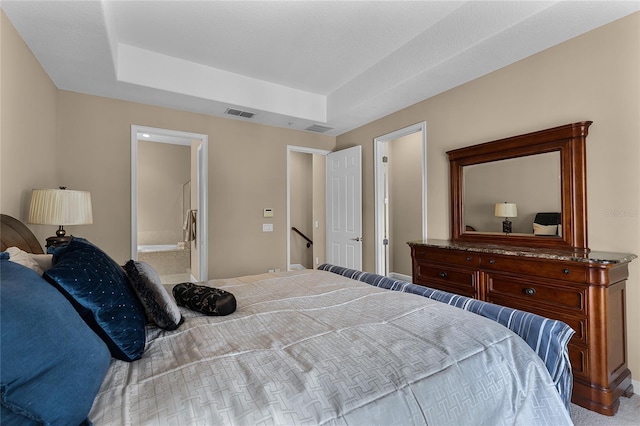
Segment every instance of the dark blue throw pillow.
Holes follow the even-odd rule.
[[[145,344],[145,327],[146,319],[143,307],[130,286],[124,270],[116,262],[100,249],[85,239],[74,237],[69,243],[61,246],[53,251],[53,267],[47,270],[43,276],[66,296],[84,320],[105,342],[109,348],[113,357],[126,361],[131,361],[141,358]]]
[[[110,353],[105,344],[85,323],[62,294],[31,269],[8,260],[2,255],[0,262],[0,422],[4,425],[23,425],[38,424],[61,425],[79,425],[85,421],[111,361]]]

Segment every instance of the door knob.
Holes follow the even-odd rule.
[[[363,241],[363,238],[361,237],[355,237],[357,238],[353,238],[350,240],[361,242]]]

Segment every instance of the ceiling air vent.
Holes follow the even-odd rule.
[[[320,133],[323,133],[333,129],[333,128],[316,124],[315,124],[306,128],[305,130],[308,131]]]
[[[238,110],[236,109],[228,108],[225,112],[225,114],[242,117],[245,118],[252,118],[255,114],[250,112]]]

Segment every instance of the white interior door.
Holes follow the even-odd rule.
[[[331,264],[361,270],[362,268],[362,182],[361,159],[361,145],[328,154],[326,163],[327,171],[327,262]]]

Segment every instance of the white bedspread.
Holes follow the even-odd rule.
[[[96,425],[213,425],[332,424],[392,425],[428,424],[433,425],[564,425],[572,422],[542,362],[522,340],[506,328],[486,318],[420,296],[381,289],[328,272],[308,270],[210,281],[209,285],[233,292],[238,302],[237,312],[225,317],[207,317],[184,309],[185,323],[177,330],[169,332],[149,326],[146,351],[141,360],[130,363],[114,360],[89,416]]]

